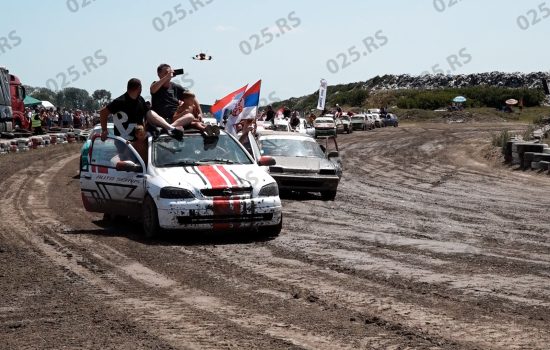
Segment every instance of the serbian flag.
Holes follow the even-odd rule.
[[[231,93],[219,100],[215,102],[211,108],[211,111],[218,122],[221,122],[224,116],[227,112],[231,113],[233,111],[234,107],[241,98],[246,90],[248,84],[241,88]]]
[[[238,116],[237,123],[244,119],[255,119],[257,114],[257,109],[259,104],[260,98],[261,80],[259,80],[247,90],[244,94],[242,98],[242,110],[240,110]]]

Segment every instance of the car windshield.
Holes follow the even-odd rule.
[[[354,121],[363,121],[364,119],[365,118],[360,116],[356,116],[351,118],[353,122]]]
[[[252,164],[251,160],[246,154],[236,141],[226,134],[222,134],[217,138],[205,138],[200,134],[186,134],[180,141],[169,136],[162,136],[152,142],[152,162],[157,167],[167,167],[191,165],[212,164]]]
[[[319,145],[316,141],[303,139],[277,138],[268,138],[266,139],[260,139],[260,147],[262,155],[271,156],[300,157],[309,157],[324,158],[324,154]]]
[[[288,131],[288,125],[284,124],[275,124],[272,128],[272,130],[277,131]]]
[[[335,122],[331,119],[316,119],[315,122],[315,124],[331,123]]]
[[[342,116],[341,119],[343,120],[350,121],[350,117],[346,116]]]

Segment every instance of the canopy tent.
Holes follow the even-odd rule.
[[[458,96],[453,99],[453,102],[457,103],[461,103],[466,102],[467,99],[465,97],[461,96]]]
[[[45,108],[55,108],[55,107],[51,102],[47,101],[41,101],[41,106]]]
[[[39,105],[43,104],[41,103],[43,102],[37,99],[31,96],[27,95],[24,100],[24,105],[27,107]]]

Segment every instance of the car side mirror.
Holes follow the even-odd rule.
[[[332,151],[330,152],[329,152],[327,156],[329,159],[332,158],[338,158],[339,156],[339,152],[337,151]]]
[[[276,165],[276,161],[273,157],[269,156],[262,156],[258,161],[258,165],[263,166],[272,166]]]
[[[143,171],[143,169],[141,166],[129,161],[120,161],[116,163],[116,167],[115,167],[117,171],[134,172],[139,173]]]

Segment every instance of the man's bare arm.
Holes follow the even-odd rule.
[[[108,117],[111,113],[107,107],[105,107],[100,110],[100,121],[102,133],[101,134],[101,138],[104,142],[108,134],[107,123]]]
[[[172,79],[173,73],[171,69],[167,74],[160,79],[160,80],[153,83],[152,84],[150,88],[150,93],[153,94],[157,92],[164,84]]]

